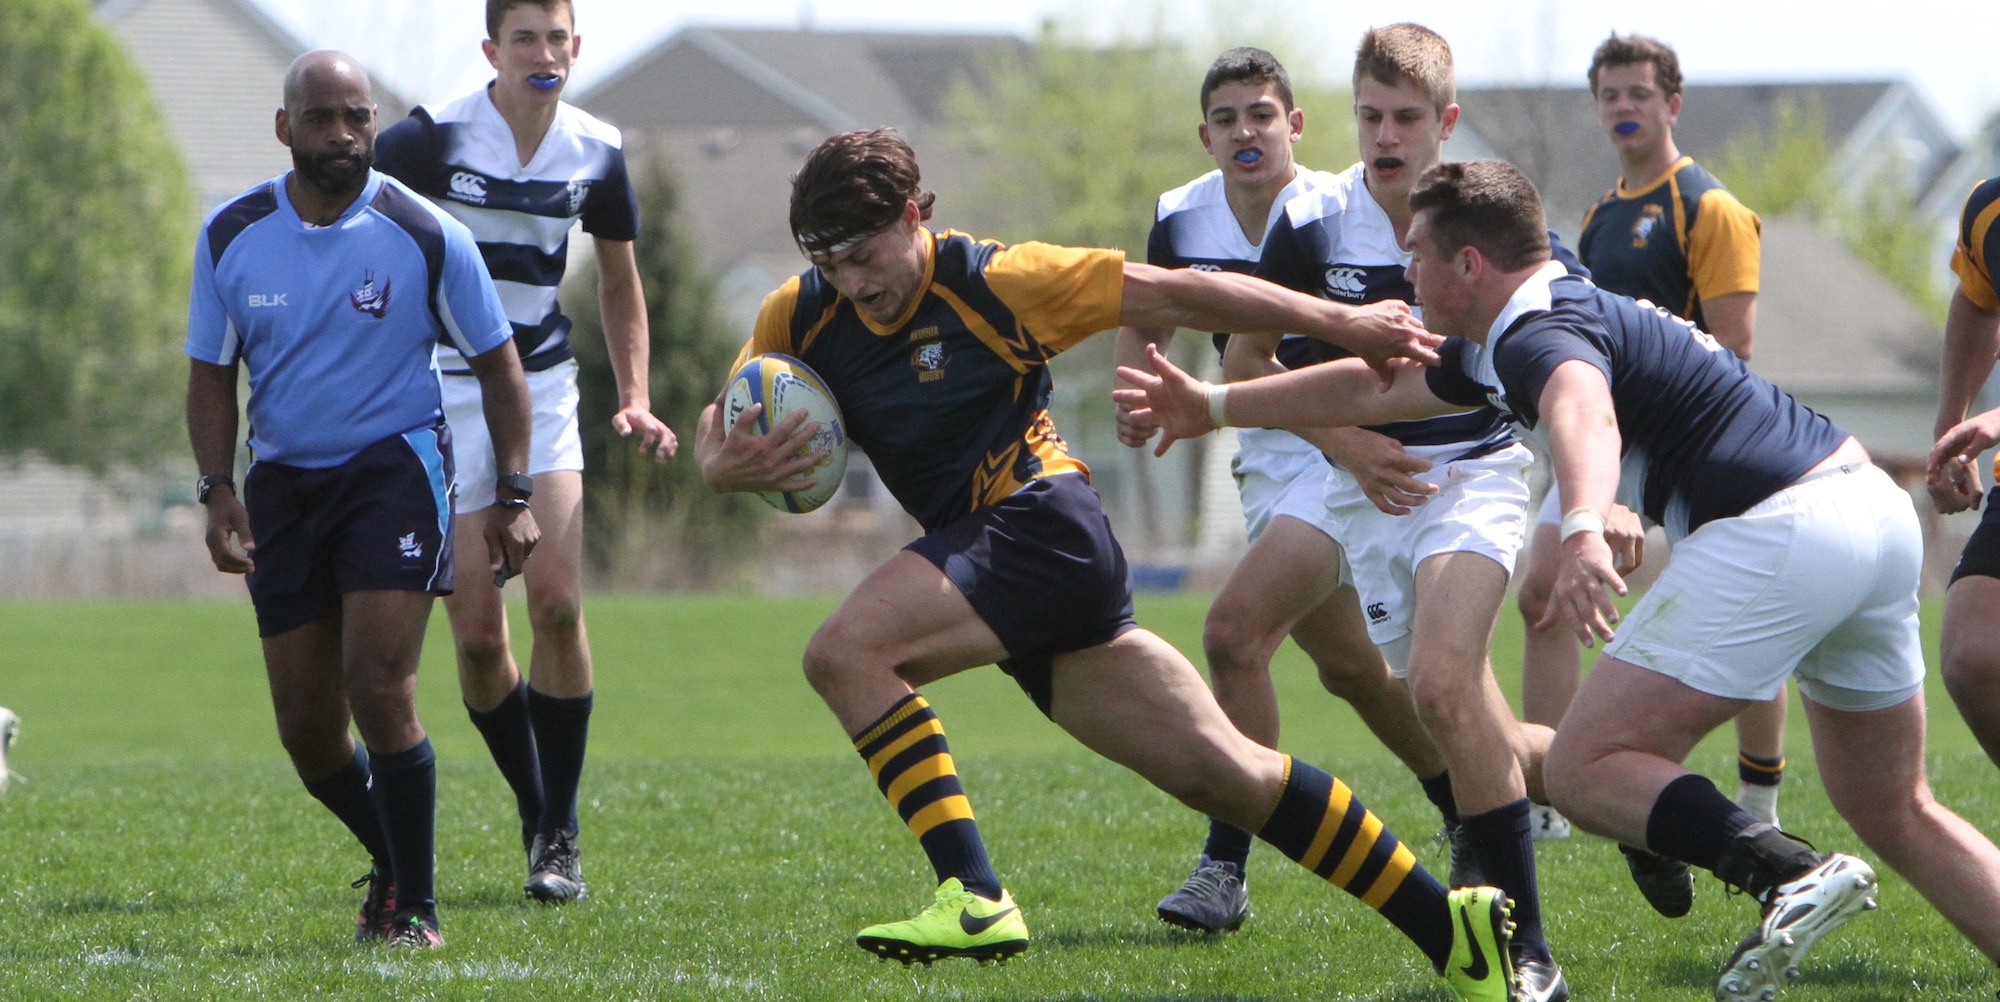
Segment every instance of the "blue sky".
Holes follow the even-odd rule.
[[[1201,0],[1130,0],[1092,5],[1044,0],[969,3],[953,0],[729,0],[727,20],[713,13],[717,5],[655,0],[579,0],[579,30],[586,45],[573,83],[583,89],[687,24],[798,26],[803,18],[822,28],[1030,32],[1049,16],[1073,17],[1094,38],[1139,34],[1158,22],[1205,48],[1264,43],[1297,72],[1342,77],[1355,40],[1370,25],[1415,19],[1437,30],[1453,43],[1461,83],[1554,81],[1579,85],[1594,45],[1613,29],[1653,34],[1677,46],[1691,82],[1791,79],[1904,79],[1913,82],[1962,140],[2000,107],[2000,64],[1989,29],[1999,21],[1990,0],[1936,0],[1869,8],[1866,16],[1842,17],[1836,4],[1731,0],[1687,0],[1610,17],[1605,4],[1570,0],[1431,0],[1373,7],[1346,0],[1270,0],[1262,5]],[[475,87],[486,78],[478,50],[483,5],[475,0],[354,0],[332,5],[314,0],[258,0],[310,43],[346,48],[415,100],[438,100]],[[1232,26],[1228,35],[1211,28],[1217,20]],[[1896,16],[1897,7],[1923,16]]]

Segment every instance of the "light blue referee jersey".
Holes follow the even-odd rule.
[[[221,207],[206,220],[198,237],[185,350],[194,359],[218,365],[245,364],[250,375],[249,444],[255,459],[312,468],[337,466],[373,442],[435,424],[443,414],[434,347],[443,342],[468,355],[480,355],[507,342],[512,330],[470,233],[448,215],[386,175],[372,173],[364,190],[338,220],[325,228],[303,222],[285,193],[285,175],[263,182]]]
[[[569,233],[580,219],[585,234],[610,240],[632,241],[639,231],[636,199],[628,178],[620,131],[567,103],[561,103],[545,136],[526,164],[521,163],[511,128],[484,89],[441,106],[423,105],[378,137],[376,166],[432,200],[474,232],[512,323],[524,368],[536,372],[570,359],[570,320],[561,310],[557,294],[566,268]],[[448,355],[440,360],[446,374],[465,372],[462,360]]]

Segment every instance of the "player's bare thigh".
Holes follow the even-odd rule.
[[[910,689],[967,669],[992,664],[1007,656],[1002,644],[953,583],[932,562],[908,550],[899,552],[865,578],[821,625],[806,648],[805,667],[808,678],[851,734],[857,733]]]

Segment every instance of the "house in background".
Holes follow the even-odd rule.
[[[281,102],[283,74],[296,57],[314,47],[295,37],[250,0],[98,0],[95,13],[122,41],[149,84],[168,131],[177,139],[195,185],[201,211],[205,213],[250,186],[291,168],[290,156],[274,136],[274,115]],[[394,122],[407,115],[410,105],[377,81],[373,89],[382,123]]]
[[[1810,83],[1762,83],[1686,86],[1674,138],[1680,150],[1712,169],[1734,144],[1753,144],[1772,135],[1785,108],[1821,117],[1843,199],[1858,202],[1876,183],[1885,183],[1920,206],[1960,158],[1961,149],[1936,113],[1909,84],[1895,80]],[[1571,88],[1529,87],[1470,87],[1458,92],[1463,115],[1447,151],[1454,158],[1497,157],[1518,165],[1541,189],[1553,229],[1566,238],[1575,237],[1585,210],[1611,189],[1619,174],[1619,162],[1599,124],[1591,94],[1580,86]]]

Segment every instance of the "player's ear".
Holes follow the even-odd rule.
[[[281,107],[275,112],[274,127],[274,133],[279,142],[288,148],[292,145],[289,118],[286,108]]]

